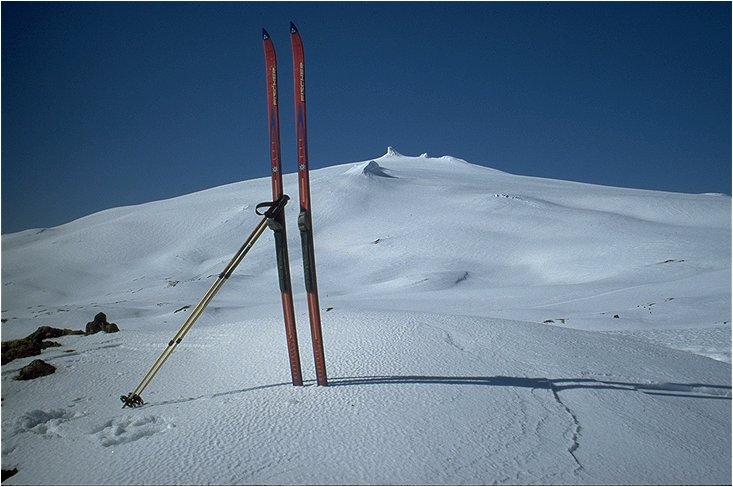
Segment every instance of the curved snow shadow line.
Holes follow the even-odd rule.
[[[583,379],[556,379],[500,376],[430,376],[406,375],[404,376],[371,376],[332,378],[328,384],[332,386],[375,385],[392,384],[431,384],[454,385],[478,385],[500,387],[516,387],[534,389],[545,389],[557,392],[574,389],[589,389],[631,391],[638,391],[646,394],[690,398],[731,400],[731,386],[694,383],[689,384],[675,383],[652,383],[648,384],[581,378]]]

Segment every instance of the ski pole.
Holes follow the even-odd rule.
[[[277,216],[283,210],[289,199],[288,195],[283,195],[273,202],[259,203],[256,208],[257,214],[264,216],[229,262],[180,328],[134,390],[127,395],[120,398],[123,403],[123,408],[140,406],[145,403],[140,396],[178,345],[183,339],[206,308],[252,247],[268,226],[271,220]],[[264,213],[260,213],[260,208],[268,208]]]

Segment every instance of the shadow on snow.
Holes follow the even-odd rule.
[[[445,376],[423,375],[387,375],[383,376],[335,377],[329,379],[329,387],[339,387],[379,385],[408,385],[413,384],[428,385],[479,386],[508,387],[549,390],[556,394],[561,391],[575,389],[631,391],[636,391],[651,395],[705,399],[716,399],[731,400],[731,386],[702,384],[698,383],[639,383],[592,379],[556,379],[500,376]],[[290,383],[275,383],[229,391],[145,404],[151,407],[182,403],[204,399],[214,399],[220,397],[237,395],[259,390],[292,386]],[[305,380],[305,386],[315,386],[315,380]]]
[[[372,376],[332,378],[329,382],[330,386],[382,385],[387,384],[473,385],[503,387],[514,387],[534,389],[545,389],[557,392],[573,389],[597,389],[631,391],[638,391],[646,394],[693,398],[716,399],[724,399],[731,400],[731,387],[721,385],[669,383],[640,383],[600,380],[596,379],[556,379],[498,376],[432,376],[410,375],[396,376]]]

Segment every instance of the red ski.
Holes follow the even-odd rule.
[[[318,385],[327,386],[327,379],[317,285],[315,256],[313,238],[310,195],[307,144],[306,115],[306,96],[304,51],[301,37],[296,26],[291,21],[290,28],[293,62],[293,69],[298,167],[298,173],[300,204],[300,212],[298,220],[303,254],[305,285],[306,289],[314,357]]]
[[[285,211],[280,211],[272,218],[268,219],[268,225],[274,232],[279,280],[289,359],[293,386],[303,385],[293,302],[285,220]],[[277,72],[277,61],[274,45],[267,31],[263,28],[263,39],[265,51],[269,134],[273,200],[276,201],[283,196],[283,189],[281,165]]]

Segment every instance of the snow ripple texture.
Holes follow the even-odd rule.
[[[120,387],[130,387],[157,353],[150,343],[166,341],[162,332],[122,332],[118,338],[125,347],[101,348],[86,337],[65,337],[87,361],[73,362],[74,374],[90,379],[84,385],[70,374],[51,393],[30,383],[31,390],[22,390],[18,382],[3,378],[3,461],[20,469],[7,483],[66,484],[92,483],[151,484],[189,483],[204,484],[579,484],[634,480],[641,483],[724,482],[730,474],[726,466],[730,453],[730,370],[727,364],[621,337],[512,321],[420,313],[334,311],[328,312],[327,345],[331,382],[329,388],[314,386],[308,340],[301,341],[307,386],[298,388],[290,386],[280,320],[260,320],[206,327],[204,334],[192,332],[144,395],[147,404],[138,410],[119,409]],[[303,337],[307,337],[305,316],[299,316]],[[635,364],[638,356],[646,357],[644,371]]]

